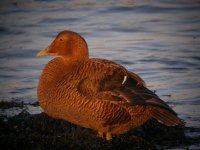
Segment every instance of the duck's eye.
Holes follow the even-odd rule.
[[[60,39],[60,41],[63,41],[63,39]]]

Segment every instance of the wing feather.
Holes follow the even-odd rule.
[[[153,92],[146,88],[144,80],[142,79],[136,74],[127,70],[123,67],[111,61],[98,59],[93,59],[92,61],[88,62],[90,64],[87,64],[93,72],[88,75],[88,77],[84,78],[79,84],[77,89],[82,95],[91,97],[91,99],[100,99],[104,101],[110,101],[118,105],[124,105],[122,106],[133,105],[142,105],[146,106],[148,105],[155,106],[166,109],[171,112],[175,115],[176,113],[162,100]],[[126,76],[126,80],[124,82],[124,80],[125,75]]]

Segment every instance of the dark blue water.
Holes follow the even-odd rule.
[[[112,0],[108,1],[104,0],[99,1],[97,0],[80,1],[76,0],[71,1],[59,0],[10,0],[6,1],[0,1],[0,100],[12,101],[37,102],[36,89],[39,76],[43,67],[52,58],[46,57],[36,59],[35,54],[50,44],[60,30],[71,30],[80,33],[86,40],[89,46],[91,57],[98,57],[113,60],[123,65],[130,70],[139,74],[146,82],[148,87],[153,90],[175,110],[181,118],[185,120],[188,127],[200,127],[200,1],[196,0],[163,1],[159,0],[147,1],[148,0],[136,1],[126,0],[122,1],[118,0]],[[40,108],[30,108],[31,111],[36,112],[40,111]],[[198,131],[195,136],[200,134]]]

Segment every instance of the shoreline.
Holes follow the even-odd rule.
[[[149,121],[143,125],[137,128],[132,130],[125,134],[121,135],[117,135],[113,137],[112,141],[105,141],[105,139],[99,138],[96,132],[90,129],[83,128],[62,120],[54,119],[50,117],[44,113],[36,114],[31,114],[26,111],[27,104],[14,102],[0,102],[0,111],[15,107],[21,108],[22,110],[19,114],[12,117],[0,116],[0,149],[33,149],[37,150],[42,149],[121,149],[125,150],[132,149],[166,149],[179,148],[190,149],[187,147],[198,145],[200,142],[199,136],[189,137],[185,135],[185,132],[192,132],[200,130],[198,129],[180,126],[172,127],[168,127],[161,124],[154,120]],[[38,103],[28,104],[37,107]]]

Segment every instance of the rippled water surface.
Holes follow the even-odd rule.
[[[46,57],[36,59],[35,54],[50,44],[59,31],[66,30],[71,30],[80,33],[86,40],[89,46],[91,57],[98,57],[113,60],[123,65],[130,70],[139,74],[146,82],[148,87],[153,90],[172,107],[177,112],[180,117],[186,121],[186,125],[190,127],[200,127],[200,27],[200,2],[197,0],[181,0],[177,1],[145,0],[140,1],[124,0],[125,1],[113,0],[107,1],[89,0],[81,1],[75,0],[71,1],[59,0],[10,0],[6,1],[0,1],[0,100],[4,100],[8,101],[15,100],[22,100],[25,102],[32,102],[37,101],[36,94],[36,89],[39,76],[43,67],[52,58]]]

